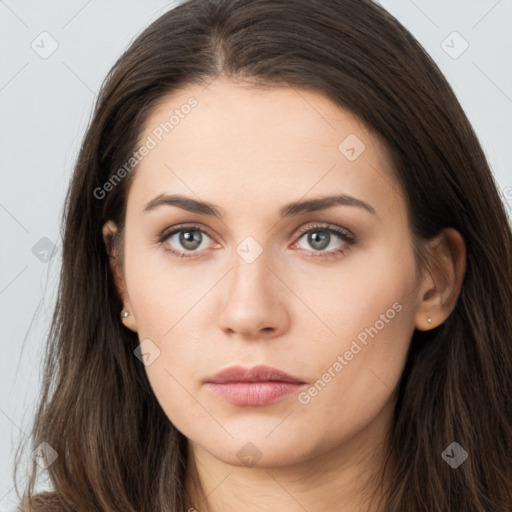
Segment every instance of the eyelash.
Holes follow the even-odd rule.
[[[297,240],[294,245],[301,239],[303,235],[310,232],[319,231],[326,232],[337,236],[348,245],[328,251],[312,251],[311,257],[316,258],[328,259],[341,257],[356,244],[356,238],[344,229],[334,225],[321,224],[317,224],[312,226],[308,226],[299,230],[297,234]],[[201,256],[200,251],[178,251],[172,248],[169,244],[165,244],[169,237],[179,232],[192,231],[199,231],[205,234],[212,239],[214,238],[205,230],[198,225],[194,224],[187,224],[185,225],[178,225],[164,231],[157,238],[158,243],[162,245],[163,249],[175,257],[194,259]]]

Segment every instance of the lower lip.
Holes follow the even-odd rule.
[[[218,383],[207,383],[210,389],[216,394],[227,401],[235,405],[242,406],[261,406],[273,403],[284,397],[296,392],[303,384],[275,381],[266,381],[262,382],[232,382],[220,384]]]

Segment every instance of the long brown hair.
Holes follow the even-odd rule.
[[[512,501],[512,233],[509,219],[479,141],[449,84],[431,58],[409,32],[383,8],[369,0],[189,0],[162,15],[140,35],[114,65],[102,87],[78,157],[65,206],[62,257],[59,291],[46,353],[43,388],[32,432],[32,450],[46,441],[60,456],[46,469],[54,492],[33,497],[38,467],[34,461],[22,510],[155,512],[160,511],[185,512],[186,439],[168,420],[152,392],[143,366],[133,353],[139,342],[136,334],[124,328],[118,318],[122,305],[115,289],[101,227],[108,218],[116,221],[122,233],[131,174],[100,199],[95,194],[133,154],[141,129],[152,109],[163,97],[189,84],[207,84],[221,73],[265,86],[284,85],[316,91],[353,113],[386,142],[407,202],[414,241],[429,240],[448,226],[460,232],[467,245],[466,275],[455,309],[444,324],[428,332],[415,331],[399,388],[389,447],[395,461],[392,487],[386,490],[386,512],[511,511]],[[455,470],[440,455],[455,440],[469,453],[467,460]]]

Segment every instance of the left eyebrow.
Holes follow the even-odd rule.
[[[358,207],[364,209],[373,215],[377,215],[376,210],[369,204],[357,198],[343,194],[305,200],[289,203],[279,210],[281,219],[285,217],[329,208],[333,206],[340,205]]]
[[[279,211],[280,218],[283,218],[309,212],[326,209],[338,205],[350,206],[361,208],[376,216],[376,210],[369,204],[357,198],[342,194],[292,202],[285,205]],[[203,201],[180,195],[176,195],[160,194],[146,204],[143,211],[146,212],[153,210],[162,205],[175,206],[194,213],[215,216],[223,218],[224,214],[224,210],[214,203]]]

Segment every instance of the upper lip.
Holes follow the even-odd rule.
[[[263,365],[259,365],[251,368],[245,368],[241,366],[235,366],[229,367],[206,379],[206,382],[219,384],[233,382],[255,382],[276,381],[301,384],[304,384],[304,382],[278,369]]]

